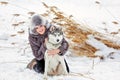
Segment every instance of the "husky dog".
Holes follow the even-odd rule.
[[[64,58],[64,57],[59,55],[59,54],[52,55],[48,55],[47,50],[58,49],[61,45],[63,37],[63,35],[62,28],[57,28],[56,26],[52,26],[52,28],[51,28],[49,33],[48,36],[48,40],[45,44],[47,48],[47,49],[44,56],[45,62],[45,69],[44,76],[44,80],[47,80],[47,75],[53,75],[51,76],[56,75],[64,75],[68,74],[65,63]]]

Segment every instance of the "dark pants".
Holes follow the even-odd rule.
[[[35,64],[33,68],[36,72],[41,73],[43,74],[44,72],[45,64],[45,60],[44,59],[40,60],[38,60],[40,61],[36,60],[37,64],[36,65]],[[64,59],[68,73],[70,72],[68,65],[65,59]]]

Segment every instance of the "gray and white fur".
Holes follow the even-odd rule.
[[[56,28],[55,26],[51,28],[49,33],[48,36],[48,42],[47,40],[46,45],[47,49],[44,56],[45,62],[45,69],[44,76],[44,80],[47,80],[47,75],[64,75],[68,74],[65,63],[64,58],[64,56],[60,56],[59,54],[55,54],[54,56],[52,55],[48,55],[47,50],[58,49],[61,45],[62,40],[64,36],[63,35],[62,29],[58,28]]]

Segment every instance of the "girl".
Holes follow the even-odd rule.
[[[45,45],[44,45],[47,40],[48,32],[50,29],[52,25],[50,23],[49,24],[47,20],[43,19],[44,18],[38,15],[34,15],[32,18],[31,23],[32,23],[30,28],[29,35],[29,41],[33,54],[35,57],[35,59],[34,59],[29,63],[27,67],[30,68],[30,65],[32,65],[32,70],[33,68],[36,72],[40,73],[44,73],[45,62],[44,59],[44,54],[46,50],[46,49]],[[68,46],[69,46],[67,41],[64,39],[63,38],[61,45],[63,46],[61,46],[57,49],[53,50],[49,50],[48,53],[49,55],[60,54],[58,55],[63,56],[66,52],[68,50]],[[68,73],[69,72],[69,68],[67,64],[66,59],[65,61],[67,69]]]

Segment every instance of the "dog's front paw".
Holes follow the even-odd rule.
[[[67,72],[62,73],[66,76],[67,74],[68,76],[68,72]]]
[[[67,73],[64,75],[67,76],[69,74]]]
[[[45,75],[43,79],[45,80],[48,80],[48,77],[46,76]]]
[[[48,80],[47,76],[46,78],[45,76],[43,80]]]

